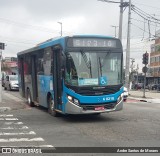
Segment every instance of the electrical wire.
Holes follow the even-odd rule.
[[[160,10],[160,8],[158,7],[148,5],[135,2],[134,3],[136,4],[148,7]]]
[[[45,32],[50,33],[54,34],[52,33],[54,32],[58,33],[60,31],[56,30],[52,30],[44,27],[31,25],[30,24],[26,24],[18,22],[3,18],[0,18],[0,22],[7,23],[8,24],[12,24],[18,26],[22,28],[25,28],[32,29]]]

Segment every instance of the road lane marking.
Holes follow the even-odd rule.
[[[4,122],[5,125],[13,125],[11,124],[16,125],[22,125],[24,123],[22,122]]]
[[[10,121],[17,120],[18,120],[18,118],[0,118],[1,121],[8,120],[6,121],[12,120]]]
[[[1,114],[0,117],[13,117],[13,115],[11,114]]]
[[[18,118],[6,118],[4,119],[8,121],[9,120],[13,121],[14,120],[18,120]]]
[[[33,139],[25,138],[14,138],[4,139],[0,139],[0,142],[29,142],[40,141],[44,141],[44,139],[39,137],[40,138],[31,138]]]
[[[5,135],[6,136],[7,135],[11,136],[9,135],[35,135],[37,134],[33,131],[29,131],[31,132],[26,132],[12,133],[0,132],[0,136]]]
[[[19,128],[13,127],[9,127],[11,126],[7,127],[1,128],[0,129],[29,129],[27,126],[23,126]]]

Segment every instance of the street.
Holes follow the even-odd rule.
[[[154,103],[140,102],[136,100],[132,100],[128,99],[128,101],[124,103],[124,108],[122,111],[102,114],[98,116],[96,115],[87,115],[83,116],[77,115],[72,115],[57,117],[53,117],[49,115],[46,109],[41,107],[29,107],[20,97],[19,92],[7,91],[3,91],[3,101],[0,107],[0,146],[17,146],[24,147],[28,146],[33,147],[67,147],[122,147],[130,147],[128,146],[135,147],[156,147],[160,146],[160,137],[159,133],[160,129],[160,104]],[[6,104],[4,107],[4,103]]]

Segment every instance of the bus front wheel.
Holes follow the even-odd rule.
[[[34,103],[32,101],[31,94],[29,89],[27,89],[27,102],[29,105],[29,106],[33,107],[34,105]]]
[[[49,114],[50,114],[55,117],[58,117],[59,115],[59,113],[54,110],[54,101],[51,95],[50,95],[48,99],[48,110]]]

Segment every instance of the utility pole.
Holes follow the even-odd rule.
[[[1,62],[2,58],[2,50],[6,49],[5,48],[5,44],[4,43],[0,43],[0,102],[2,102],[2,76],[1,67],[1,63],[2,61]]]
[[[130,36],[131,22],[131,0],[129,0],[129,4],[128,19],[128,26],[127,37],[127,41],[126,56],[126,62],[125,77],[125,85],[128,90],[129,90],[129,74],[130,60]]]
[[[62,22],[58,22],[61,26],[61,30],[60,33],[62,37]]]
[[[133,81],[133,72],[134,72],[134,66],[133,63],[135,62],[135,59],[134,58],[130,58],[131,59],[131,74],[130,74],[131,83]],[[129,81],[129,85],[130,85],[130,81]],[[132,84],[132,83],[131,84]],[[128,90],[129,91],[129,90]]]
[[[123,0],[121,0],[120,3],[120,11],[119,24],[119,38],[122,42],[122,29],[123,15],[123,6],[124,8],[123,4]]]
[[[111,25],[111,27],[115,28],[115,39],[116,37],[117,31],[116,30],[118,26]]]
[[[142,69],[142,70],[144,74],[144,85],[143,94],[143,98],[145,98],[145,94],[146,80],[146,73],[148,70],[147,66],[148,62],[149,55],[146,50],[146,53],[143,54],[143,58],[142,61],[143,59],[142,63],[145,65]]]
[[[137,63],[136,73],[137,71],[137,77],[136,82],[138,85],[138,73],[139,67]]]
[[[128,6],[128,2],[123,2],[123,0],[120,0],[120,2],[109,0],[97,0],[99,1],[111,3],[120,4],[120,10],[119,23],[119,33],[118,37],[122,42],[122,31],[123,17],[123,12],[124,12],[123,8]]]
[[[0,48],[0,102],[2,102],[2,77],[1,64],[2,60],[1,62],[2,58],[2,50]]]
[[[131,72],[133,72],[133,68],[134,68],[133,64],[135,61],[135,59],[134,58],[130,58],[131,60]]]

